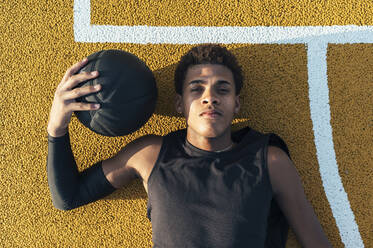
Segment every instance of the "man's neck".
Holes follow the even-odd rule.
[[[189,143],[194,146],[202,150],[208,151],[212,151],[217,152],[222,151],[229,150],[235,146],[236,144],[232,141],[231,136],[231,130],[229,129],[221,135],[218,137],[205,137],[200,135],[189,128],[187,128],[187,136],[186,138]]]

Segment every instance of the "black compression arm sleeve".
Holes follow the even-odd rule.
[[[76,163],[74,159],[70,144],[69,131],[65,135],[60,137],[53,137],[48,134],[47,174],[49,187],[53,204],[57,209],[64,210],[70,210],[97,200],[111,194],[116,188],[112,186],[105,176],[102,169],[102,160],[96,163],[87,169],[79,173]]]

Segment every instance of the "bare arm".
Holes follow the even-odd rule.
[[[268,148],[268,167],[271,181],[274,191],[274,196],[301,244],[305,248],[311,247],[330,248],[332,246],[324,232],[311,205],[305,196],[303,187],[299,175],[293,163],[284,151],[278,147],[270,146]]]

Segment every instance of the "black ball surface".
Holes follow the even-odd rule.
[[[137,130],[147,122],[155,110],[158,92],[155,78],[152,72],[143,61],[133,54],[120,50],[101,50],[88,56],[88,61],[84,67],[80,69],[77,73],[84,71],[98,71],[100,75],[93,79],[79,83],[76,87],[82,87],[99,84],[101,85],[100,91],[82,96],[76,99],[77,102],[94,103],[100,103],[100,108],[96,110],[80,111],[73,111],[80,122],[91,130],[101,135],[115,137],[129,134]]]

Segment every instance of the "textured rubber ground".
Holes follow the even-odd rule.
[[[146,125],[128,136],[117,138],[101,136],[85,128],[74,115],[69,127],[73,152],[80,170],[85,169],[99,160],[111,157],[129,142],[143,135],[154,133],[160,135],[185,127],[185,121],[174,109],[173,74],[178,60],[194,44],[138,44],[122,43],[76,42],[74,38],[74,1],[7,0],[0,3],[0,177],[0,247],[151,247],[151,224],[146,217],[147,196],[141,181],[136,181],[104,199],[75,210],[64,212],[53,208],[49,192],[46,173],[47,137],[47,124],[54,93],[65,72],[72,64],[93,52],[105,49],[122,49],[138,55],[154,71],[160,91],[155,113]],[[335,190],[346,191],[346,198],[354,217],[353,221],[347,220],[335,209],[331,207],[330,200],[346,204],[337,196],[327,198],[324,185],[336,173],[326,172],[327,177],[321,178],[313,124],[311,120],[307,64],[307,46],[303,44],[227,44],[227,48],[236,55],[243,67],[245,75],[245,83],[241,93],[241,112],[234,121],[234,129],[248,125],[261,132],[273,132],[283,137],[289,148],[295,165],[301,177],[305,192],[324,230],[334,247],[360,247],[359,239],[365,247],[373,247],[373,160],[372,156],[373,134],[372,84],[373,80],[373,44],[329,44],[327,50],[327,76],[329,93],[330,121],[336,162],[343,187]],[[220,1],[156,1],[84,0],[91,5],[91,24],[101,25],[198,26],[294,26],[373,25],[373,2],[369,0],[321,1],[234,0]],[[300,247],[293,231],[289,231],[287,247]],[[358,228],[351,233],[345,232],[343,228],[356,224]]]

